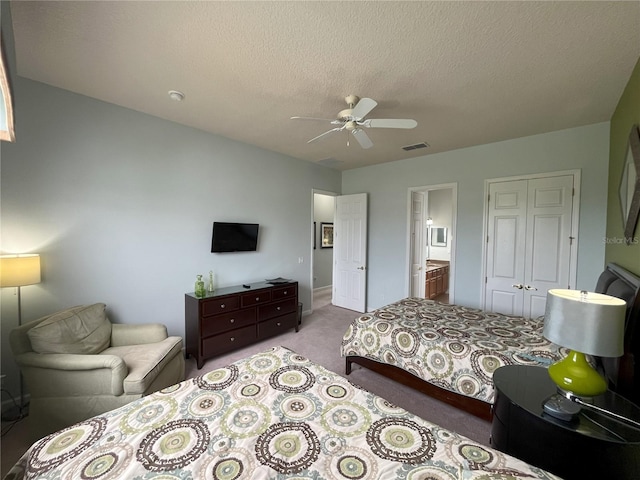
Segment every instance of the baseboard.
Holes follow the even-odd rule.
[[[329,286],[320,287],[313,290],[314,295],[317,294],[319,294],[332,289],[332,285],[327,285]]]

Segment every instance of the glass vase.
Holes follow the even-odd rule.
[[[204,281],[202,279],[202,275],[197,275],[197,279],[195,283],[195,296],[199,298],[202,298],[206,296],[206,293]]]

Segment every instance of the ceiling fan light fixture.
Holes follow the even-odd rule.
[[[327,120],[318,118],[294,116],[290,119],[313,120],[327,121],[332,125],[337,126],[307,141],[307,143],[312,143],[334,132],[345,130],[353,135],[364,150],[373,147],[373,143],[362,128],[385,128],[408,129],[417,127],[417,122],[412,119],[369,119],[365,117],[378,105],[376,101],[370,98],[360,98],[354,95],[350,95],[344,98],[349,107],[339,112],[336,120]],[[349,146],[349,139],[347,136],[347,146]]]

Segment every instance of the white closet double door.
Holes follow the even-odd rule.
[[[577,248],[574,230],[574,209],[579,204],[576,197],[577,173],[537,178],[505,181],[494,181],[489,184],[485,290],[484,301],[486,310],[531,318],[544,315],[547,290],[554,288],[570,288],[571,279],[575,278],[575,266],[572,261],[572,250]]]

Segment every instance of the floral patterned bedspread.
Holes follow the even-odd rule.
[[[550,342],[542,336],[543,318],[532,319],[495,313],[454,305],[445,304],[421,298],[407,298],[355,319],[349,326],[343,337],[341,352],[343,356],[359,356],[399,367],[439,387],[490,403],[494,401],[493,372],[501,366],[515,364],[547,366],[565,356],[568,350]]]
[[[277,347],[134,401],[128,405],[57,432],[36,442],[13,468],[6,479],[161,479],[165,480],[216,479],[414,479],[434,478],[439,480],[506,478],[556,479],[551,474],[425,421],[352,384],[344,378],[283,347]]]

